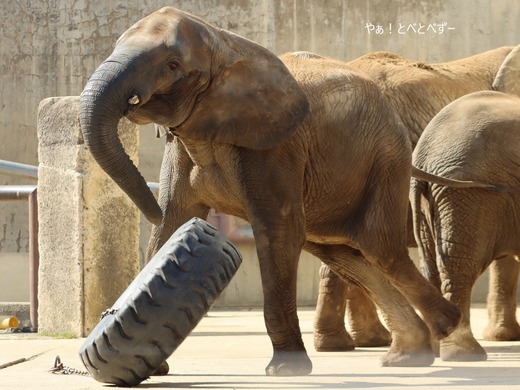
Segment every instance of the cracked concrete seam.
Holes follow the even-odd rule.
[[[22,358],[9,362],[5,363],[0,365],[0,370],[19,364],[30,361],[43,354],[49,351],[45,351],[32,356],[31,356],[28,358]]]

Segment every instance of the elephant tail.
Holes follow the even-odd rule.
[[[428,189],[429,186],[427,182],[414,177],[411,181],[410,192],[410,202],[413,219],[413,231],[418,250],[420,261],[420,268],[423,275],[440,288],[440,277],[438,268],[436,266],[436,248],[435,231],[433,227],[434,211],[432,204],[431,194]]]
[[[448,178],[429,173],[423,170],[412,165],[412,177],[425,181],[432,183],[455,188],[483,188],[497,191],[502,192],[507,192],[516,193],[520,192],[520,189],[506,187],[498,184],[483,183],[475,181],[468,181]]]

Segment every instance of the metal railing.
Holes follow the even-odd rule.
[[[38,240],[38,228],[37,185],[0,185],[0,201],[28,200],[29,228],[29,295],[30,319],[32,328],[37,329],[38,325],[38,273],[39,263]],[[34,166],[2,160],[0,160],[0,174],[4,174],[37,180],[38,176],[38,168]]]
[[[38,275],[39,263],[38,240],[38,215],[37,192],[37,185],[0,185],[0,201],[13,201],[28,200],[29,228],[29,295],[30,319],[33,330],[38,328]],[[0,174],[13,176],[36,180],[38,179],[38,167],[4,160],[0,160]],[[157,192],[159,188],[159,184],[155,182],[148,182],[149,187],[153,192]]]
[[[38,168],[35,166],[24,164],[12,162],[4,160],[0,160],[0,174],[4,174],[9,175],[37,180],[38,176]]]
[[[0,201],[11,201],[28,200],[29,228],[29,295],[30,319],[32,328],[37,329],[38,325],[38,273],[39,263],[38,240],[38,215],[37,192],[37,185],[0,185]],[[253,243],[254,239],[250,225],[242,226],[237,225],[235,218],[224,214],[217,214],[212,210],[208,217],[208,221],[214,224],[223,234],[236,243]],[[38,167],[30,165],[12,162],[4,160],[0,160],[0,174],[15,176],[34,180],[38,180]],[[159,183],[153,182],[147,182],[150,189],[156,194],[159,190]]]

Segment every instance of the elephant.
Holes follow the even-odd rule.
[[[501,91],[520,94],[519,75],[520,46],[514,47],[502,47],[469,57],[445,63],[431,64],[413,61],[388,52],[373,52],[350,61],[348,65],[369,75],[379,87],[394,109],[396,114],[406,127],[413,149],[425,126],[445,105],[466,94],[481,90],[491,90],[496,79],[501,79]],[[359,346],[382,346],[390,344],[390,335],[381,322],[373,303],[356,285],[343,280],[323,264],[320,269],[320,281],[314,325],[314,346],[317,351],[347,351]],[[516,296],[520,267],[513,257],[509,257],[491,265],[488,301],[489,322],[483,336],[489,340],[520,340],[520,326],[516,319]],[[416,247],[410,210],[408,222],[408,247]],[[346,310],[350,328],[350,335],[345,326],[345,314]]]
[[[456,189],[411,178],[410,199],[413,212],[414,230],[423,266],[428,279],[440,289],[445,297],[459,306],[463,313],[462,324],[449,336],[440,342],[440,354],[442,359],[448,361],[473,361],[486,359],[486,352],[473,336],[470,326],[470,307],[472,286],[479,275],[496,259],[497,264],[506,256],[520,256],[520,225],[517,217],[520,212],[520,155],[517,148],[520,143],[520,97],[496,91],[480,91],[463,96],[443,108],[429,123],[421,136],[413,153],[413,165],[445,177],[491,183],[502,186],[500,191],[478,188]]]
[[[215,27],[195,16],[171,7],[165,7],[141,19],[120,36],[112,53],[92,74],[80,97],[80,124],[86,146],[102,169],[124,190],[153,226],[147,253],[149,260],[181,224],[194,217],[205,218],[210,209],[242,218],[251,224],[257,248],[264,298],[264,319],[273,348],[273,356],[266,368],[266,375],[307,375],[313,370],[303,342],[297,316],[296,297],[297,266],[301,251],[305,250],[315,255],[339,275],[359,284],[381,309],[393,336],[392,344],[381,360],[387,366],[430,365],[435,357],[430,342],[431,332],[438,340],[448,336],[457,326],[462,314],[456,305],[448,301],[417,269],[408,255],[405,237],[410,179],[412,172],[420,177],[429,174],[411,167],[411,141],[394,111],[370,77],[339,61],[308,53],[289,53],[279,57],[263,47],[234,33]],[[167,138],[161,167],[159,199],[155,199],[138,169],[125,152],[117,135],[117,122],[124,116],[138,124],[155,123]]]

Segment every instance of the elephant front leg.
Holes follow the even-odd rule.
[[[146,258],[146,262],[150,261],[155,254],[179,227],[192,218],[197,217],[205,220],[210,209],[206,206],[201,204],[193,205],[190,207],[174,207],[175,203],[171,203],[165,206],[166,211],[161,225],[153,225],[147,248]]]
[[[520,326],[516,319],[518,279],[520,268],[520,263],[512,256],[508,256],[499,260],[494,260],[491,264],[489,270],[489,290],[487,300],[488,320],[488,324],[484,330],[483,334],[484,340],[499,341],[513,341],[520,340]]]
[[[200,194],[192,187],[190,180],[190,174],[193,164],[182,143],[178,138],[168,134],[161,168],[160,177],[160,186],[158,202],[163,213],[163,219],[161,225],[153,225],[147,249],[146,258],[148,262],[178,228],[193,217],[206,218],[210,209],[208,205],[204,204],[200,198]]]
[[[255,238],[260,266],[264,296],[264,317],[268,334],[273,346],[273,357],[266,369],[266,374],[270,376],[285,376],[308,375],[312,370],[312,364],[307,354],[301,335],[297,313],[296,296],[296,288],[298,261],[304,241],[303,224],[293,223],[288,225],[282,221],[287,219],[280,216],[277,220],[278,227],[274,224],[263,224],[251,222]],[[282,226],[291,226],[286,229]]]

